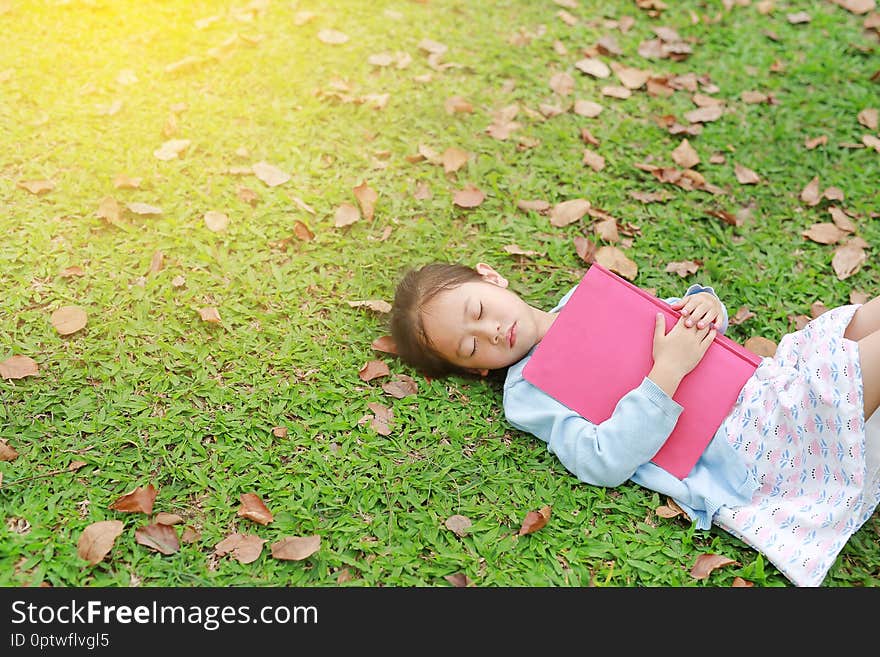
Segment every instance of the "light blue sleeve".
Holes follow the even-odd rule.
[[[615,487],[630,479],[636,470],[652,458],[669,437],[683,409],[651,380],[646,377],[639,386],[622,397],[610,418],[598,424],[594,424],[545,393],[521,376],[522,362],[514,366],[519,371],[510,373],[504,390],[503,403],[506,418],[516,428],[531,433],[547,443],[549,451],[556,455],[569,472],[585,483],[602,486]]]
[[[718,298],[722,308],[722,320],[721,325],[718,329],[719,334],[724,334],[729,324],[728,312],[725,304],[719,298],[713,287],[709,286],[703,286],[699,284],[692,284],[686,291],[684,296],[695,294],[701,292],[707,292]],[[671,304],[680,299],[674,296],[673,298],[664,299],[667,303]]]

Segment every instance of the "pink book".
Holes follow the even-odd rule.
[[[653,366],[653,339],[655,316],[659,310],[665,315],[667,333],[678,320],[681,314],[663,301],[594,262],[536,349],[522,372],[527,380],[596,425],[610,417],[618,401],[628,392],[640,385]],[[687,476],[735,402],[746,381],[763,359],[722,334],[717,335],[695,370],[685,376],[673,397],[683,408],[674,430],[651,461],[680,479]]]

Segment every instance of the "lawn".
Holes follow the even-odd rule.
[[[693,282],[714,286],[731,313],[730,338],[766,349],[821,310],[880,293],[874,245],[880,242],[880,11],[869,1],[381,0],[220,1],[0,0],[0,135],[0,235],[0,375],[0,585],[69,587],[194,586],[660,587],[791,586],[761,555],[721,530],[695,530],[687,519],[662,512],[669,501],[631,483],[610,490],[580,484],[537,439],[510,428],[501,413],[499,380],[427,380],[397,360],[382,342],[396,282],[408,267],[436,260],[492,263],[530,303],[550,309],[596,259],[662,297],[677,296]],[[844,548],[824,584],[835,588],[880,584],[880,518],[875,514]],[[691,570],[702,554],[719,554],[730,562],[698,578]],[[547,508],[546,526],[521,534],[528,514]]]

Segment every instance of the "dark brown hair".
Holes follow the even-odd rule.
[[[390,319],[390,330],[400,358],[426,376],[433,378],[439,378],[452,374],[467,374],[465,370],[449,362],[437,352],[430,342],[424,328],[422,308],[440,292],[456,288],[466,282],[483,280],[474,268],[454,263],[432,263],[406,272],[397,286]]]

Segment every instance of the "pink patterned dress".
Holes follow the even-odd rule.
[[[842,336],[859,305],[847,305],[825,312],[802,329],[783,337],[773,357],[764,359],[741,392],[733,410],[722,424],[730,443],[750,465],[759,487],[749,504],[733,508],[722,507],[713,519],[714,523],[762,553],[796,586],[819,586],[846,542],[870,517],[880,501],[880,441],[871,437],[866,450],[866,424],[863,414],[863,396],[858,344]]]

